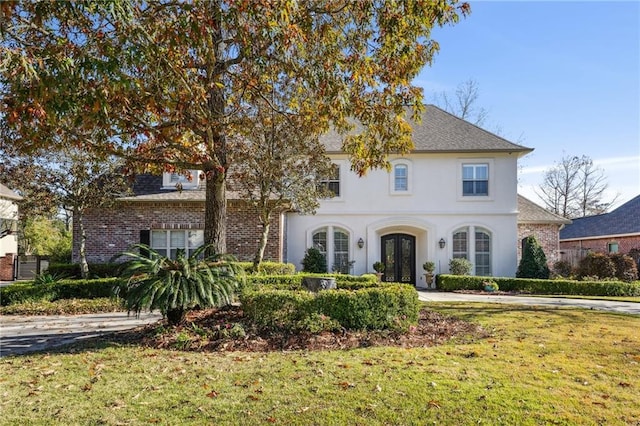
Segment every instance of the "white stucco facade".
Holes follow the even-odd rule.
[[[476,247],[484,253],[477,252],[492,276],[515,276],[517,263],[517,152],[473,153],[415,153],[402,157],[391,157],[392,170],[373,170],[362,178],[350,171],[349,159],[344,155],[330,155],[340,169],[340,196],[322,201],[315,215],[288,214],[286,223],[287,247],[287,260],[300,269],[306,248],[314,246],[314,234],[321,230],[326,231],[326,250],[328,269],[332,270],[334,241],[332,237],[337,229],[341,238],[348,235],[348,259],[353,262],[350,272],[357,275],[373,271],[372,264],[382,258],[384,238],[394,235],[405,235],[414,239],[411,245],[415,285],[425,287],[422,265],[426,260],[436,263],[436,273],[447,273],[449,262],[454,256],[453,235],[460,230],[466,231],[468,239],[464,255],[473,263],[475,273]],[[488,170],[488,190],[486,195],[463,195],[463,166],[481,165]],[[401,190],[396,190],[397,184],[395,171],[397,165],[401,165]],[[485,241],[475,244],[476,233],[481,233]],[[361,249],[357,243],[361,239],[364,244]],[[444,240],[444,247],[440,248],[440,240]]]
[[[14,200],[0,197],[0,221],[2,222],[3,226],[0,232],[5,230],[5,227],[10,226],[8,221],[15,221],[18,217],[18,207]],[[18,251],[17,233],[13,233],[0,238],[0,257],[4,257],[8,254],[16,254]]]

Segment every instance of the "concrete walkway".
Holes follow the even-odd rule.
[[[0,316],[0,357],[42,350],[99,336],[117,331],[129,329],[142,325],[155,322],[163,318],[157,313],[142,313],[138,319],[135,315],[128,316],[126,312],[62,316]]]
[[[431,302],[473,302],[496,303],[529,305],[533,305],[555,307],[568,307],[608,311],[629,314],[640,315],[640,303],[630,302],[623,302],[603,300],[579,299],[520,296],[481,294],[467,294],[418,290],[420,301]]]

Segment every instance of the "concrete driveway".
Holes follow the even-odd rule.
[[[640,303],[630,302],[622,302],[602,300],[578,299],[543,297],[517,296],[505,295],[477,294],[469,294],[418,290],[420,300],[427,302],[473,302],[496,303],[546,306],[555,307],[567,307],[600,310],[638,315],[640,315]]]
[[[51,348],[114,332],[133,328],[158,321],[163,317],[158,313],[142,313],[138,319],[135,315],[128,316],[126,312],[61,316],[0,316],[0,357],[15,355]]]

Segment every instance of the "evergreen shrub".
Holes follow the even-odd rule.
[[[614,263],[608,255],[602,253],[590,252],[587,256],[580,261],[577,272],[578,278],[582,279],[595,277],[599,279],[610,278],[614,278],[616,275],[616,267]]]
[[[535,236],[532,235],[525,238],[522,256],[516,273],[516,277],[523,278],[528,278],[549,279],[550,271],[547,262],[546,256],[542,248],[536,240]]]
[[[316,248],[312,247],[306,250],[306,252],[302,262],[303,266],[303,272],[314,273],[323,273],[327,272],[327,265],[325,256]]]
[[[53,301],[65,299],[92,299],[108,297],[115,297],[115,289],[124,287],[125,281],[117,278],[102,278],[100,279],[76,280],[64,280],[43,284],[37,284],[33,282],[17,283],[6,287],[0,288],[0,305],[5,306],[28,301]]]
[[[265,289],[244,292],[240,297],[244,312],[257,328],[292,332],[318,330],[320,324],[325,323],[326,327],[335,328],[338,323],[341,328],[359,330],[379,330],[383,329],[406,330],[411,325],[417,324],[419,309],[418,295],[413,287],[401,284],[396,284],[352,290],[328,290],[315,293],[300,291]]]

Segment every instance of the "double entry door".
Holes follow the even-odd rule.
[[[416,284],[415,255],[415,237],[407,234],[390,234],[381,237],[381,245],[382,249],[381,258],[385,266],[383,278],[384,282],[396,282]]]

